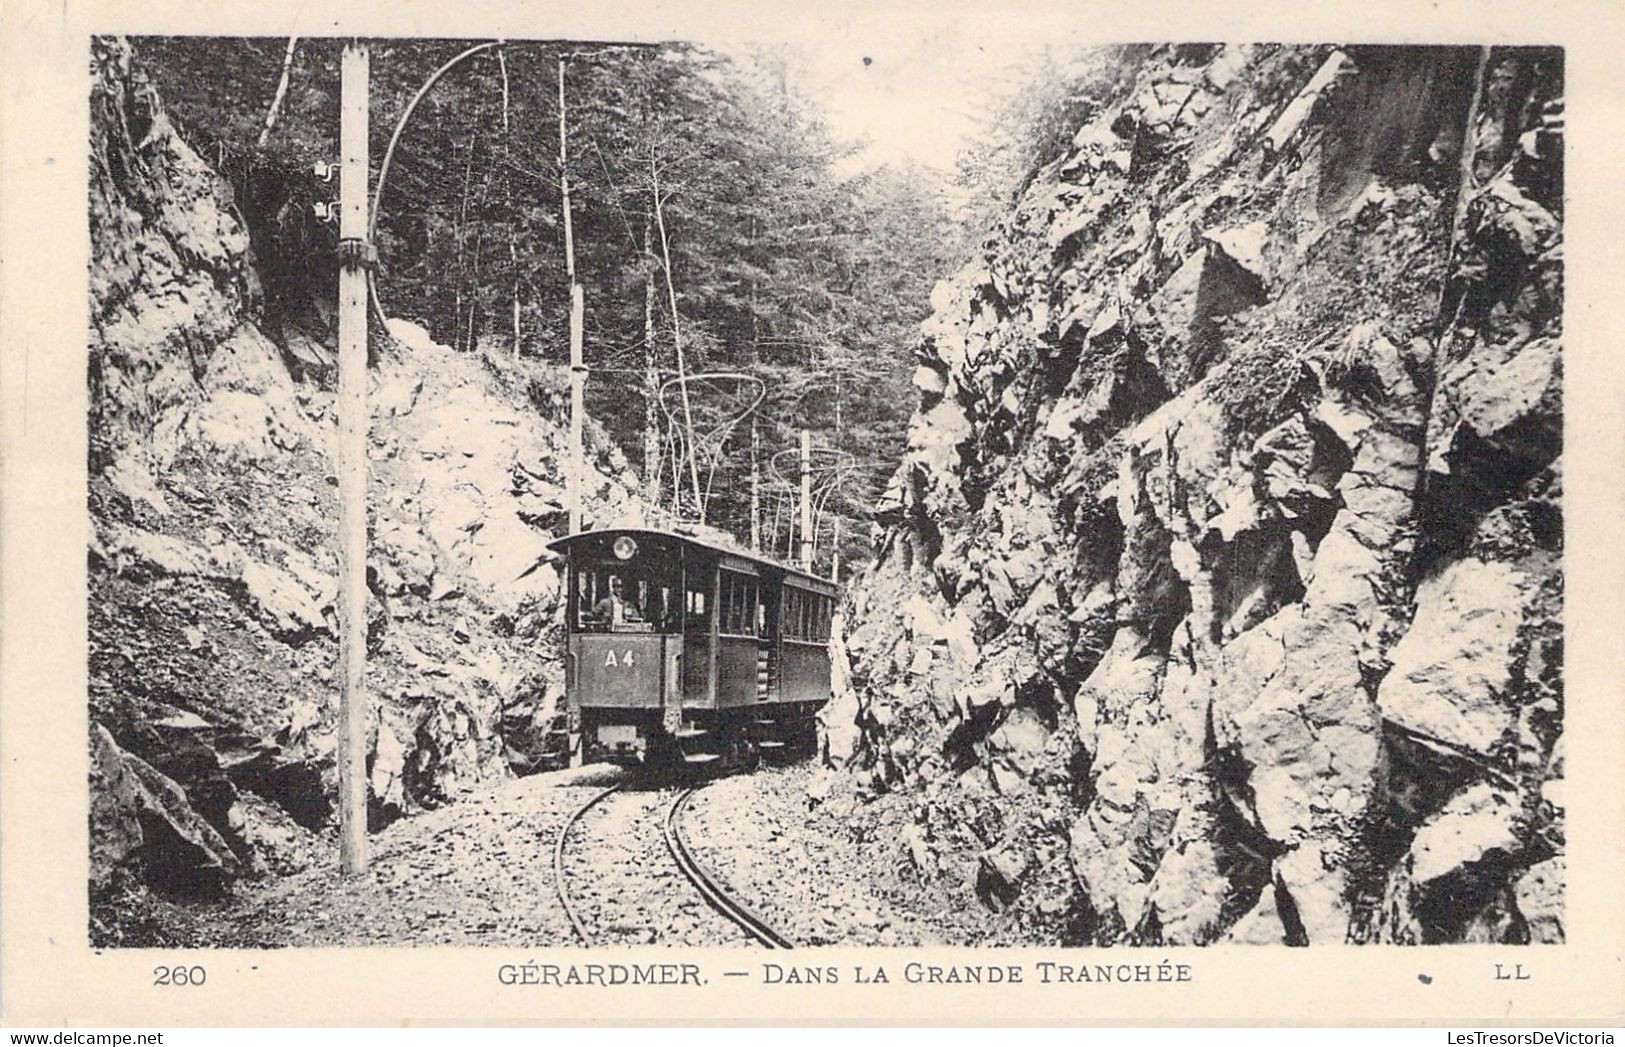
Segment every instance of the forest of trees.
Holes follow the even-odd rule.
[[[457,64],[425,95],[396,147],[378,212],[379,298],[390,316],[419,321],[442,344],[563,369],[568,361],[569,297],[561,174],[568,177],[574,262],[584,293],[588,410],[642,469],[651,495],[686,519],[698,516],[748,542],[756,526],[764,550],[786,554],[798,429],[812,430],[820,493],[819,564],[826,570],[837,525],[847,562],[867,551],[869,509],[896,460],[913,403],[911,350],[934,281],[956,266],[961,233],[941,201],[941,172],[847,162],[859,145],[837,140],[795,84],[793,52],[725,56],[696,47],[513,42],[489,47]],[[264,291],[263,321],[274,335],[289,324],[321,339],[331,324],[335,228],[315,208],[338,194],[312,174],[314,163],[336,161],[340,40],[147,38],[134,41],[182,132],[229,179],[249,230]],[[432,72],[477,42],[437,40],[372,41],[371,156],[375,177],[401,113]],[[726,423],[760,389],[766,395],[756,412],[730,429]],[[690,429],[703,435],[692,466],[683,456],[681,438]],[[746,377],[689,382],[685,405],[678,371],[687,376],[724,373]],[[561,170],[561,99],[566,162]]]

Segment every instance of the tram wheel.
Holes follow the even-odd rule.
[[[739,764],[740,768],[747,773],[753,772],[760,768],[762,758],[760,749],[754,740],[747,738],[742,738],[738,740]]]

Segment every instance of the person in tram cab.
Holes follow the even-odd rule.
[[[628,622],[644,622],[643,617],[635,603],[627,600],[623,594],[623,581],[619,575],[610,575],[608,593],[595,604],[593,614],[595,621],[608,627],[611,631]]]

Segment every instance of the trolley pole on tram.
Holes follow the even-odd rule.
[[[813,552],[811,490],[811,471],[810,467],[811,449],[810,431],[802,428],[800,435],[800,547],[799,558],[804,569],[811,571]]]
[[[352,43],[343,50],[341,74],[339,337],[337,408],[339,435],[336,458],[339,490],[339,636],[341,690],[338,723],[340,858],[342,871],[350,875],[364,871],[368,864],[366,746],[368,703],[365,688],[366,652],[367,463],[368,299],[367,271],[372,255],[367,241],[369,54],[364,46]]]

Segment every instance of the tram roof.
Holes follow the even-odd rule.
[[[633,537],[652,537],[678,542],[688,547],[702,551],[720,559],[744,560],[792,576],[801,581],[812,583],[812,587],[832,594],[839,591],[839,584],[797,567],[765,557],[739,547],[704,541],[693,536],[674,531],[651,528],[605,528],[580,532],[548,542],[547,549],[566,554],[585,541],[625,535]]]

